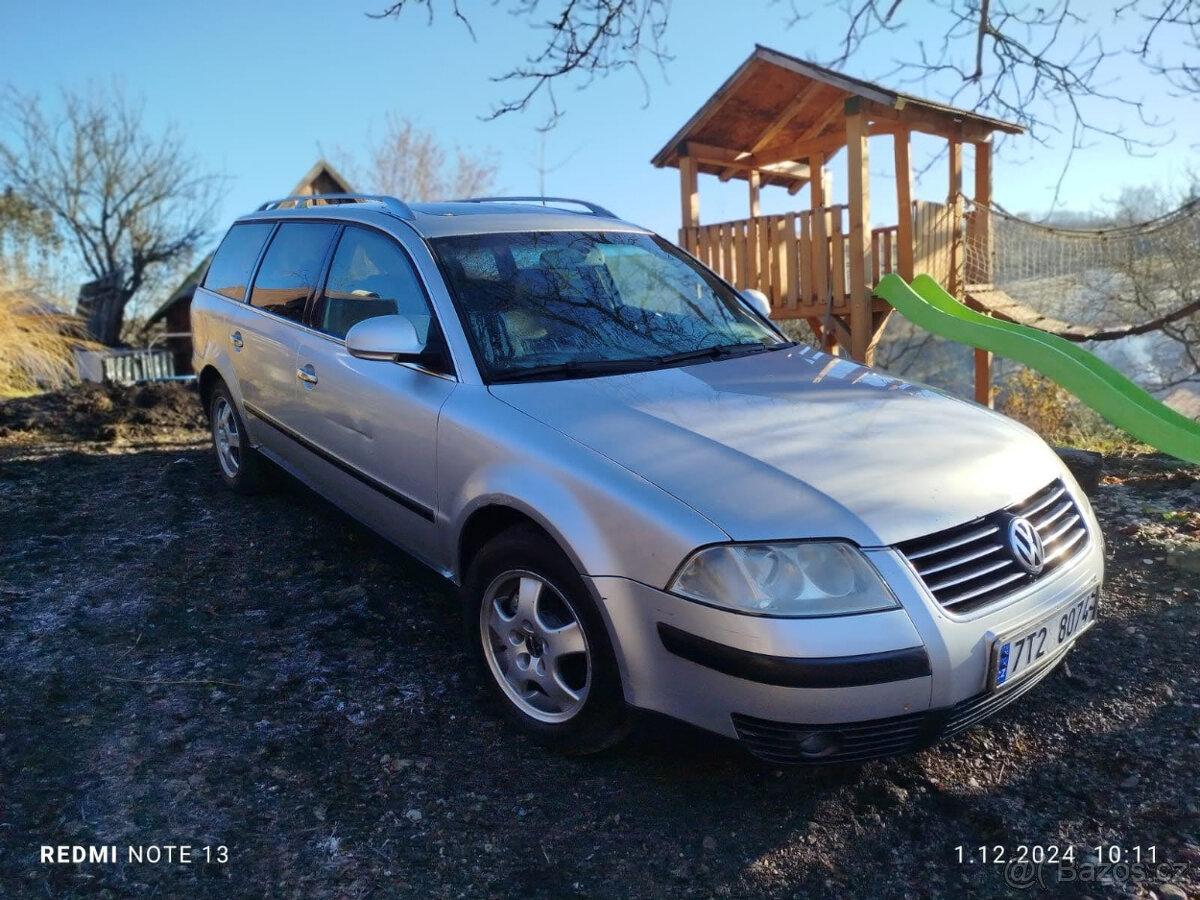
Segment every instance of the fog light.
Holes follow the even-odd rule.
[[[804,757],[811,759],[825,758],[837,752],[840,746],[840,742],[836,733],[830,732],[815,732],[807,735],[798,742],[798,749]]]

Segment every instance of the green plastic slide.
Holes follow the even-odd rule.
[[[1168,454],[1190,462],[1200,463],[1200,424],[1161,403],[1122,374],[1076,344],[1037,329],[1001,321],[971,310],[948,294],[930,276],[918,275],[909,287],[897,274],[888,274],[873,291],[916,325],[937,335],[1019,361],[1049,377],[1112,423],[1132,436]]]

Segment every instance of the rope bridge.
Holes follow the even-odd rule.
[[[1038,328],[1072,341],[1109,341],[1163,329],[1200,311],[1200,197],[1163,216],[1141,223],[1097,229],[1064,228],[1028,222],[997,207],[976,206],[969,214],[977,223],[986,215],[989,227],[967,227],[965,252],[968,281],[964,292],[967,305],[1001,320]],[[1072,324],[1120,317],[1141,318],[1138,324]],[[987,282],[970,284],[972,272],[991,275]]]

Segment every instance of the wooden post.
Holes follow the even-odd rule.
[[[947,204],[950,218],[951,236],[949,281],[946,287],[947,292],[961,300],[962,240],[962,205],[961,200],[963,167],[962,152],[962,142],[951,138],[948,142],[949,179]]]
[[[992,353],[981,349],[974,349],[974,401],[992,409],[994,402],[992,395],[991,369],[992,365]]]
[[[913,213],[911,183],[910,148],[910,132],[906,129],[895,132],[893,136],[896,180],[897,214],[897,272],[906,281],[911,281],[914,275],[913,224]]]
[[[745,286],[762,290],[767,276],[761,269],[761,249],[766,238],[764,223],[758,220],[761,209],[759,199],[761,176],[759,171],[753,169],[748,172],[747,179],[749,191],[749,220],[747,224],[747,280]]]
[[[802,302],[813,302],[824,305],[829,299],[829,239],[824,209],[829,197],[824,188],[826,184],[824,177],[824,154],[813,154],[809,158],[809,207],[812,211],[809,217],[810,243],[809,263],[812,273],[809,283],[805,284]],[[832,353],[835,340],[832,328],[824,330],[824,349]]]
[[[967,260],[971,265],[966,277],[968,283],[991,283],[993,279],[993,252],[990,204],[991,200],[992,176],[991,141],[975,142],[974,202],[971,240],[967,250]],[[986,350],[974,349],[974,400],[989,407],[993,406],[991,369],[993,355]]]
[[[810,296],[816,304],[829,302],[830,278],[830,250],[827,232],[825,207],[829,196],[825,190],[826,185],[823,153],[815,153],[807,159],[810,171],[811,243],[811,261],[812,275],[811,284],[803,286],[805,294],[801,302],[808,302]],[[828,352],[832,352],[836,341],[834,330],[827,326],[824,330],[823,348]]]
[[[682,156],[679,161],[679,167],[681,179],[681,218],[683,231],[681,245],[686,250],[694,254],[697,250],[696,231],[700,223],[698,188],[698,167],[695,159],[689,156]]]
[[[850,291],[849,305],[851,340],[850,354],[855,360],[870,364],[870,349],[873,333],[872,300],[867,281],[867,272],[870,261],[869,184],[869,163],[867,119],[856,96],[845,101],[848,160],[849,259]]]

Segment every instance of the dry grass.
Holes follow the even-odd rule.
[[[95,347],[93,343],[85,339],[82,323],[78,318],[61,312],[49,299],[41,295],[29,284],[0,273],[0,397],[23,395],[38,391],[64,387],[74,379],[74,363],[73,350],[78,347]]]

